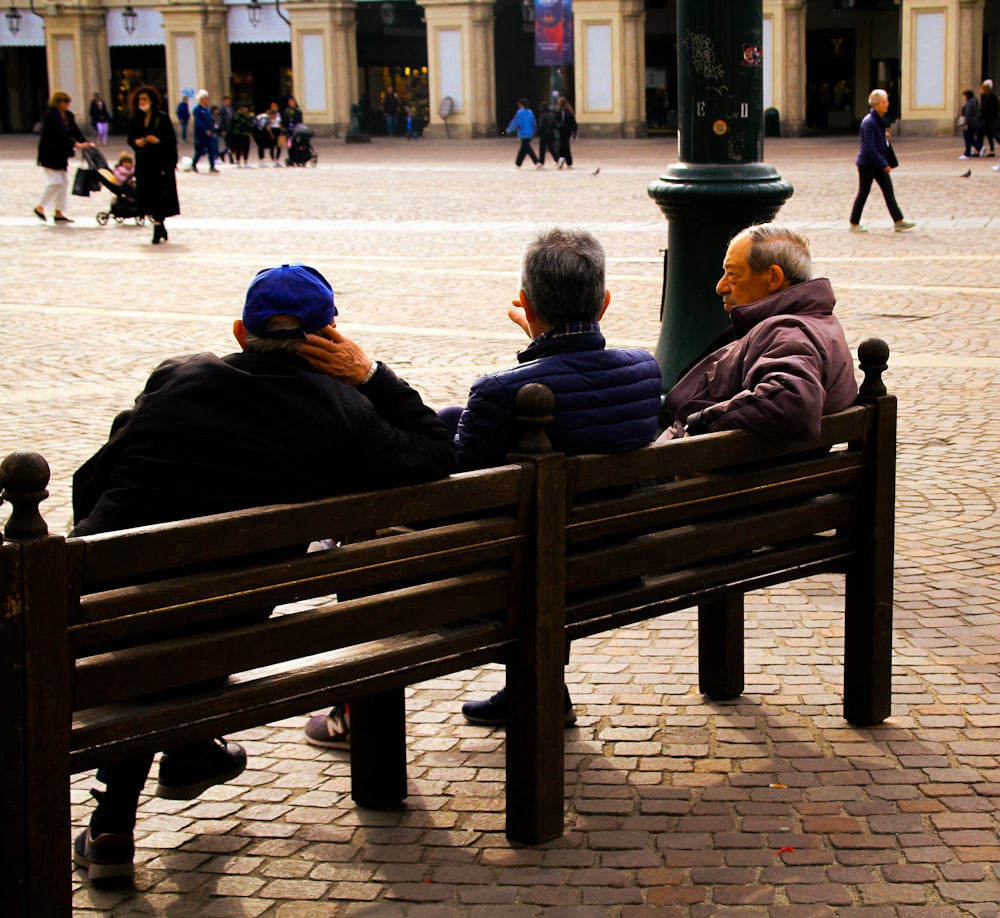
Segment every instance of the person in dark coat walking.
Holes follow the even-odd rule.
[[[129,127],[128,142],[135,150],[135,172],[139,213],[150,216],[154,227],[152,244],[168,240],[165,219],[180,213],[175,174],[177,159],[177,141],[173,126],[167,114],[160,110],[160,95],[154,88],[148,85],[138,87],[129,99],[132,116]]]
[[[109,126],[111,117],[106,105],[101,97],[99,93],[94,93],[92,101],[90,105],[89,112],[90,120],[95,132],[98,143],[103,144],[107,143]]]
[[[876,89],[869,94],[868,101],[871,109],[862,121],[860,128],[860,147],[856,160],[859,177],[859,189],[853,205],[850,220],[850,231],[861,233],[868,232],[859,222],[873,181],[879,185],[892,218],[896,233],[910,230],[916,224],[906,220],[896,201],[890,176],[891,168],[887,159],[889,134],[884,119],[889,106],[888,94],[884,90]]]
[[[958,123],[962,127],[964,147],[964,151],[958,159],[968,159],[980,156],[982,148],[982,142],[979,136],[981,122],[979,102],[972,91],[967,89],[962,92],[963,103],[961,114],[958,119]]]
[[[176,110],[176,116],[181,126],[181,140],[187,142],[187,132],[188,124],[191,118],[191,112],[189,102],[189,96],[184,95]]]
[[[75,121],[74,114],[68,109],[71,102],[70,94],[58,89],[51,96],[48,108],[43,116],[38,148],[37,162],[44,170],[46,185],[39,203],[32,212],[42,221],[46,220],[45,208],[50,205],[54,208],[53,222],[59,224],[73,223],[64,213],[67,199],[68,179],[68,159],[74,155],[76,150],[94,146],[86,141]]]
[[[577,134],[577,124],[574,111],[568,100],[564,96],[560,96],[557,103],[556,116],[560,156],[557,164],[560,169],[564,167],[573,168],[573,160],[570,143],[571,138],[575,139]]]
[[[998,132],[997,120],[1000,115],[1000,101],[994,92],[992,80],[985,80],[982,84],[980,94],[980,126],[978,137],[980,144],[981,154],[990,157],[995,157],[994,140],[1000,140]],[[989,145],[989,153],[984,153],[987,140]]]
[[[547,149],[550,153],[553,161],[558,161],[559,156],[556,143],[557,137],[557,129],[556,118],[548,103],[542,102],[539,109],[538,128],[540,145],[539,156],[540,162],[544,166]]]

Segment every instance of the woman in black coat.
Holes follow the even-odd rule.
[[[58,89],[52,94],[48,108],[43,116],[38,148],[37,163],[43,167],[46,183],[40,202],[34,209],[34,213],[42,222],[46,220],[45,207],[50,204],[54,209],[53,222],[62,224],[74,222],[64,214],[67,199],[68,181],[67,167],[69,158],[73,156],[76,150],[93,146],[85,140],[68,107],[71,101],[69,94]]]
[[[559,141],[560,156],[558,162],[558,168],[572,168],[573,160],[570,143],[571,138],[575,138],[577,133],[577,124],[574,111],[568,100],[564,96],[560,96],[557,101],[556,118]]]
[[[166,218],[180,213],[176,184],[175,171],[178,157],[176,135],[168,115],[160,110],[161,102],[159,93],[152,86],[140,86],[132,94],[130,101],[132,115],[129,127],[128,142],[135,150],[135,176],[138,208],[140,213],[150,216],[154,227],[152,244],[169,239],[164,223]]]

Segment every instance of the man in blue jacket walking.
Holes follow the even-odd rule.
[[[520,146],[514,163],[519,169],[527,155],[535,164],[537,170],[544,166],[534,151],[531,141],[536,132],[537,126],[536,119],[525,98],[518,99],[518,110],[505,130],[508,134],[515,133],[520,140]]]

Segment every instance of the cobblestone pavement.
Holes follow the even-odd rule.
[[[993,394],[1000,386],[1000,177],[987,160],[958,163],[955,139],[898,138],[897,195],[915,231],[895,235],[877,190],[867,207],[867,236],[845,231],[855,183],[852,138],[769,140],[766,159],[797,189],[780,217],[811,237],[818,273],[831,276],[851,346],[874,334],[892,346],[887,383],[900,400],[894,701],[892,718],[877,729],[856,729],[841,719],[842,582],[821,576],[748,596],[747,692],[731,703],[709,703],[697,692],[694,614],[676,614],[576,643],[567,679],[581,718],[567,734],[565,838],[533,849],[508,843],[503,832],[503,734],[464,724],[459,701],[492,692],[504,679],[497,666],[421,684],[409,696],[410,798],[398,812],[366,812],[351,805],[346,755],[304,745],[299,717],[244,733],[252,764],[244,776],[189,803],[142,798],[135,890],[98,891],[74,873],[76,914],[201,916],[622,916],[774,916],[778,918],[993,918],[1000,913],[1000,482],[1000,429]],[[503,315],[517,285],[520,248],[538,225],[567,222],[593,229],[607,246],[613,301],[604,325],[612,344],[654,346],[666,226],[645,188],[676,157],[673,140],[580,141],[576,170],[515,171],[511,141],[376,141],[367,147],[320,141],[318,169],[222,169],[222,175],[179,175],[183,216],[169,222],[170,243],[153,248],[148,228],[93,222],[109,195],[71,199],[72,227],[41,225],[30,213],[43,184],[30,137],[0,140],[2,287],[1,299],[0,456],[18,447],[40,450],[52,465],[51,497],[43,507],[52,529],[66,530],[71,472],[104,441],[114,412],[128,405],[161,358],[197,350],[231,351],[230,327],[250,278],[258,268],[296,258],[317,265],[335,284],[341,329],[400,371],[435,406],[461,403],[475,374],[509,364],[523,339]],[[74,825],[88,819],[90,774],[72,780]]]

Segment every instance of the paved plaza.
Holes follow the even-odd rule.
[[[74,872],[75,915],[309,918],[478,916],[872,918],[996,918],[1000,913],[1000,444],[1000,179],[989,159],[959,163],[957,139],[898,137],[897,197],[916,230],[896,235],[876,188],[866,210],[867,235],[846,232],[855,183],[854,138],[769,139],[765,157],[796,190],[778,217],[810,237],[818,274],[831,277],[850,344],[881,336],[892,348],[885,383],[900,398],[893,717],[876,729],[853,728],[842,719],[843,579],[818,577],[747,596],[747,691],[731,703],[710,703],[697,692],[695,612],[683,612],[575,643],[566,676],[580,719],[566,735],[566,835],[536,848],[509,843],[504,834],[504,734],[464,723],[460,701],[488,695],[504,682],[496,665],[417,685],[408,695],[410,795],[404,808],[384,813],[357,809],[350,800],[347,754],[306,746],[298,717],[239,734],[252,759],[245,775],[190,802],[141,799],[134,890],[97,891]],[[462,403],[476,374],[509,365],[526,340],[504,315],[517,286],[520,251],[536,227],[560,223],[591,228],[607,246],[612,303],[603,324],[611,345],[655,347],[667,224],[645,189],[677,156],[674,139],[578,142],[576,170],[514,168],[515,142],[377,139],[367,146],[320,140],[317,169],[235,169],[177,176],[183,215],[168,222],[170,242],[153,248],[150,228],[94,222],[110,195],[70,199],[71,226],[42,225],[31,213],[44,184],[31,137],[1,138],[0,456],[20,447],[39,451],[52,465],[51,497],[41,506],[52,531],[68,530],[72,471],[104,442],[114,413],[130,404],[154,366],[166,357],[203,350],[228,353],[246,285],[259,268],[298,259],[323,270],[336,290],[339,328],[413,384],[433,407]],[[72,781],[74,832],[89,819],[91,774]],[[698,309],[722,309],[712,289]],[[125,144],[112,137],[109,159]]]

